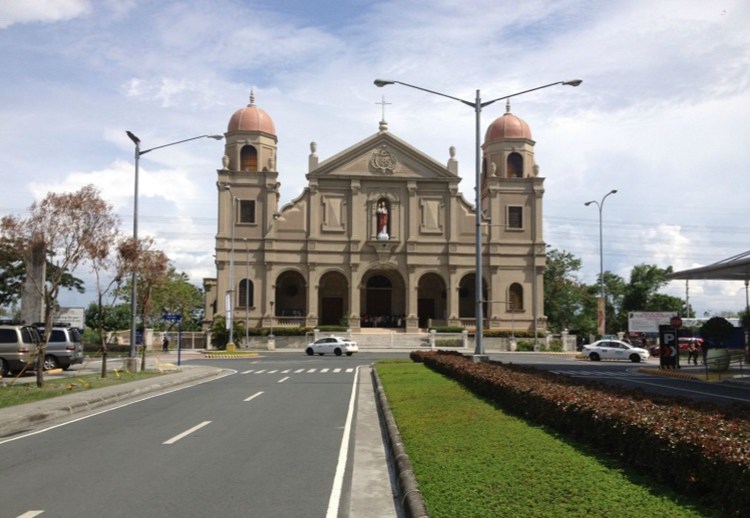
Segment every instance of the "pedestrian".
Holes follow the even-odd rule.
[[[692,359],[693,364],[697,366],[698,355],[699,353],[699,349],[695,341],[691,340],[688,345],[688,365],[690,365]]]
[[[169,352],[169,340],[166,334],[165,334],[163,338],[162,345],[162,352]]]
[[[709,345],[708,340],[704,338],[704,339],[701,340],[700,347],[702,354],[702,359],[703,365],[707,365],[707,355],[709,347]]]

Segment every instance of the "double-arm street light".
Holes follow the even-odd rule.
[[[603,269],[603,249],[602,214],[604,203],[607,197],[618,192],[615,188],[602,197],[601,201],[592,200],[584,203],[585,207],[594,204],[598,207],[599,215],[599,240],[600,262],[600,275],[599,279],[600,283],[600,295],[598,303],[598,316],[597,320],[598,326],[598,333],[601,338],[605,334],[606,310]]]
[[[126,131],[126,134],[135,145],[135,170],[133,222],[133,240],[137,253],[138,239],[138,203],[139,181],[139,162],[141,156],[154,150],[179,144],[186,142],[203,138],[209,138],[217,140],[223,140],[223,135],[202,135],[166,144],[143,150],[140,149],[140,139],[130,131]],[[130,361],[128,365],[131,370],[135,370],[136,344],[136,318],[137,304],[136,300],[137,292],[137,274],[134,268],[131,275],[131,311],[130,334]]]
[[[479,357],[484,355],[483,338],[483,299],[481,226],[482,222],[481,199],[481,188],[480,184],[481,178],[481,112],[483,108],[498,101],[508,99],[538,90],[558,85],[579,86],[583,81],[579,79],[560,81],[540,86],[490,100],[482,102],[479,89],[476,90],[476,96],[474,101],[469,101],[439,92],[399,81],[376,79],[373,83],[379,87],[394,84],[398,84],[457,101],[473,108],[475,112],[475,208],[476,212],[475,259],[476,280],[475,287],[476,307],[475,314],[476,322],[475,345],[475,356]],[[536,324],[536,315],[533,316]]]

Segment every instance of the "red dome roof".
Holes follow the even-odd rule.
[[[263,110],[257,107],[254,103],[254,96],[251,91],[250,102],[247,106],[236,111],[229,120],[227,132],[240,131],[258,131],[276,136],[276,131],[273,121],[269,115]]]
[[[532,139],[531,131],[527,123],[512,113],[507,112],[492,123],[487,130],[485,136],[485,143],[506,139]]]

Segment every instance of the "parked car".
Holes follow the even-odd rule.
[[[22,371],[25,367],[29,370],[34,370],[34,353],[40,340],[39,335],[34,327],[16,323],[5,323],[0,325],[0,376],[5,376]]]
[[[645,349],[635,347],[625,342],[617,340],[600,340],[583,347],[582,354],[593,361],[598,361],[602,359],[611,359],[628,360],[635,363],[647,360],[651,354]]]
[[[348,357],[359,350],[356,342],[345,338],[334,336],[323,338],[321,338],[310,344],[306,347],[306,354],[311,356],[315,354],[322,355],[326,353],[332,353],[338,356],[345,353]]]
[[[80,333],[77,328],[64,325],[53,325],[47,346],[45,351],[44,364],[44,369],[49,370],[60,368],[67,370],[73,365],[83,363],[84,356]],[[44,330],[44,325],[36,324],[40,336],[43,336]]]

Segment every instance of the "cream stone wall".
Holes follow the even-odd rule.
[[[382,122],[380,131],[323,161],[318,156],[318,145],[312,142],[305,190],[284,207],[278,207],[278,187],[285,174],[275,171],[276,137],[259,131],[227,131],[224,167],[218,171],[217,192],[219,203],[216,243],[217,278],[206,279],[206,326],[216,314],[227,314],[227,293],[233,294],[234,318],[244,322],[246,317],[251,327],[306,326],[310,327],[347,321],[354,332],[366,326],[396,327],[412,332],[429,324],[474,326],[475,207],[459,193],[458,165],[453,148],[445,166],[393,135]],[[542,278],[545,262],[545,247],[542,237],[543,181],[533,160],[533,141],[521,139],[485,144],[485,163],[490,171],[483,176],[482,191],[486,226],[482,231],[487,328],[492,329],[532,330],[535,314],[543,322]],[[258,154],[258,171],[238,170],[242,146],[256,146]],[[524,176],[507,178],[505,165],[511,152],[521,156]],[[254,222],[239,221],[237,211],[249,201],[255,202]],[[382,205],[388,208],[387,238],[380,234],[377,210]],[[516,219],[520,210],[522,225],[509,229],[508,211],[512,205]],[[252,284],[251,306],[246,308],[241,283]],[[510,291],[520,286],[522,305],[512,308]]]

